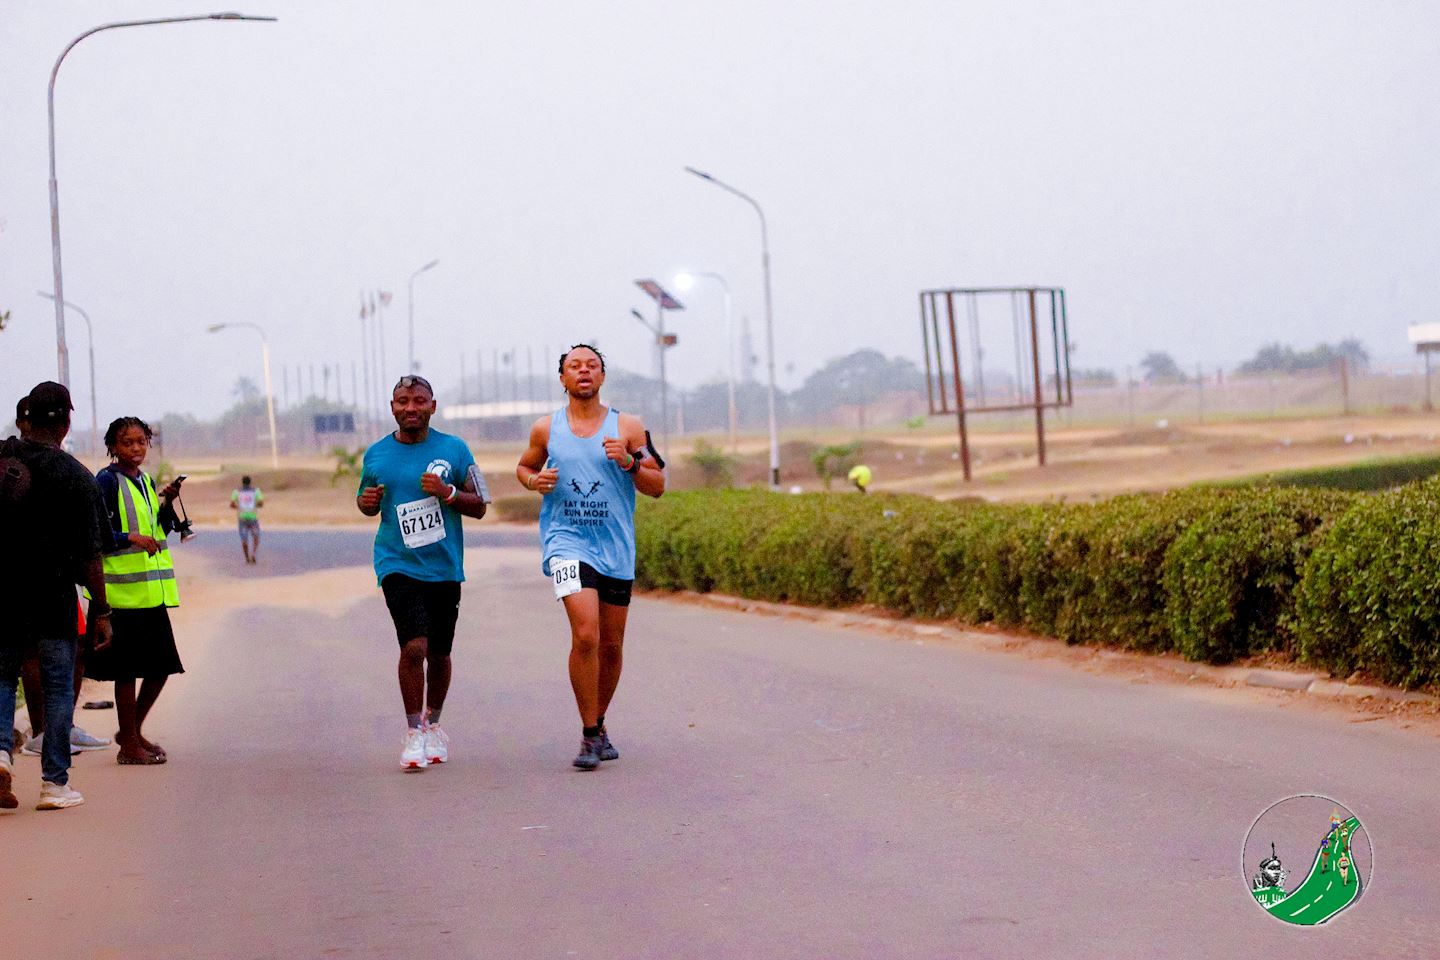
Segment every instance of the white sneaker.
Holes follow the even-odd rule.
[[[112,740],[108,738],[95,737],[76,725],[72,725],[70,736],[72,752],[105,750],[112,744]]]
[[[409,728],[406,735],[405,744],[400,760],[401,767],[408,770],[421,770],[426,764],[426,739],[424,730],[420,728]]]
[[[0,809],[17,809],[18,801],[12,790],[12,757],[8,751],[0,751]]]
[[[448,762],[448,737],[437,722],[426,726],[424,734],[424,753],[426,761],[431,764],[440,764]]]
[[[66,785],[55,784],[47,781],[42,783],[40,799],[36,806],[36,810],[50,810],[63,809],[80,805],[84,803],[84,797],[77,791]]]

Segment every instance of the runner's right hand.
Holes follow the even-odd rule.
[[[383,484],[375,486],[371,486],[364,489],[358,499],[361,509],[368,512],[379,511],[385,488]]]
[[[556,466],[539,471],[536,475],[533,488],[543,495],[548,494],[554,490],[558,483],[559,470]]]
[[[153,556],[159,551],[159,543],[153,538],[148,536],[136,534],[130,534],[129,539],[131,546],[139,547],[145,550],[147,554]]]

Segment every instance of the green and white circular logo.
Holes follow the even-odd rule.
[[[1260,814],[1245,838],[1241,872],[1253,901],[1270,915],[1286,923],[1309,926],[1323,924],[1356,904],[1369,884],[1373,873],[1373,854],[1369,836],[1358,817],[1349,808],[1328,797],[1310,794],[1293,796],[1277,801]]]

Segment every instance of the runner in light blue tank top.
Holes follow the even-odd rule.
[[[545,497],[540,516],[543,573],[552,575],[551,558],[578,559],[588,563],[603,575],[624,580],[634,580],[635,555],[634,522],[635,491],[634,478],[606,455],[603,437],[619,437],[619,413],[611,407],[599,431],[588,437],[577,437],[570,428],[566,406],[551,415],[547,451],[549,464],[559,469],[556,492]]]
[[[582,724],[582,743],[573,765],[587,771],[620,757],[605,728],[605,713],[618,685],[622,666],[622,648],[636,564],[634,513],[636,492],[659,498],[666,487],[663,466],[639,418],[607,407],[598,399],[605,372],[603,358],[595,348],[578,343],[559,358],[560,383],[568,398],[566,405],[532,425],[527,448],[518,462],[515,475],[523,486],[544,496],[540,516],[542,570],[551,577],[555,598],[563,603],[571,632],[569,674]]]

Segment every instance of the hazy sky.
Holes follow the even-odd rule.
[[[407,277],[434,257],[441,265],[416,280],[417,357],[436,383],[452,382],[479,350],[554,346],[594,338],[619,366],[649,370],[648,334],[628,313],[648,303],[631,281],[689,268],[726,274],[759,342],[763,318],[757,218],[745,203],[681,171],[686,163],[712,171],[758,198],[771,221],[777,359],[788,387],[828,359],[864,345],[920,359],[916,293],[926,286],[1041,283],[1067,288],[1077,365],[1121,368],[1158,347],[1185,364],[1234,365],[1271,339],[1303,346],[1356,334],[1377,357],[1404,357],[1406,324],[1440,315],[1440,5],[1434,2],[1089,0],[1081,2],[731,0],[722,4],[538,0],[522,3],[245,2],[243,12],[279,15],[278,24],[201,23],[103,32],[72,50],[60,73],[56,107],[65,291],[96,323],[101,415],[219,412],[240,374],[259,378],[259,345],[248,331],[203,332],[208,323],[254,320],[268,328],[275,365],[343,362],[360,361],[359,291],[380,287],[396,294],[386,318],[389,377],[404,371]],[[51,287],[44,92],[54,58],[73,36],[103,21],[209,12],[203,3],[4,1],[0,14],[0,308],[14,313],[0,340],[0,399],[56,374],[53,308],[34,293]],[[723,373],[725,345],[718,288],[698,287],[671,321],[681,343],[669,354],[673,379],[691,384]],[[84,323],[69,315],[76,405],[88,404]]]

